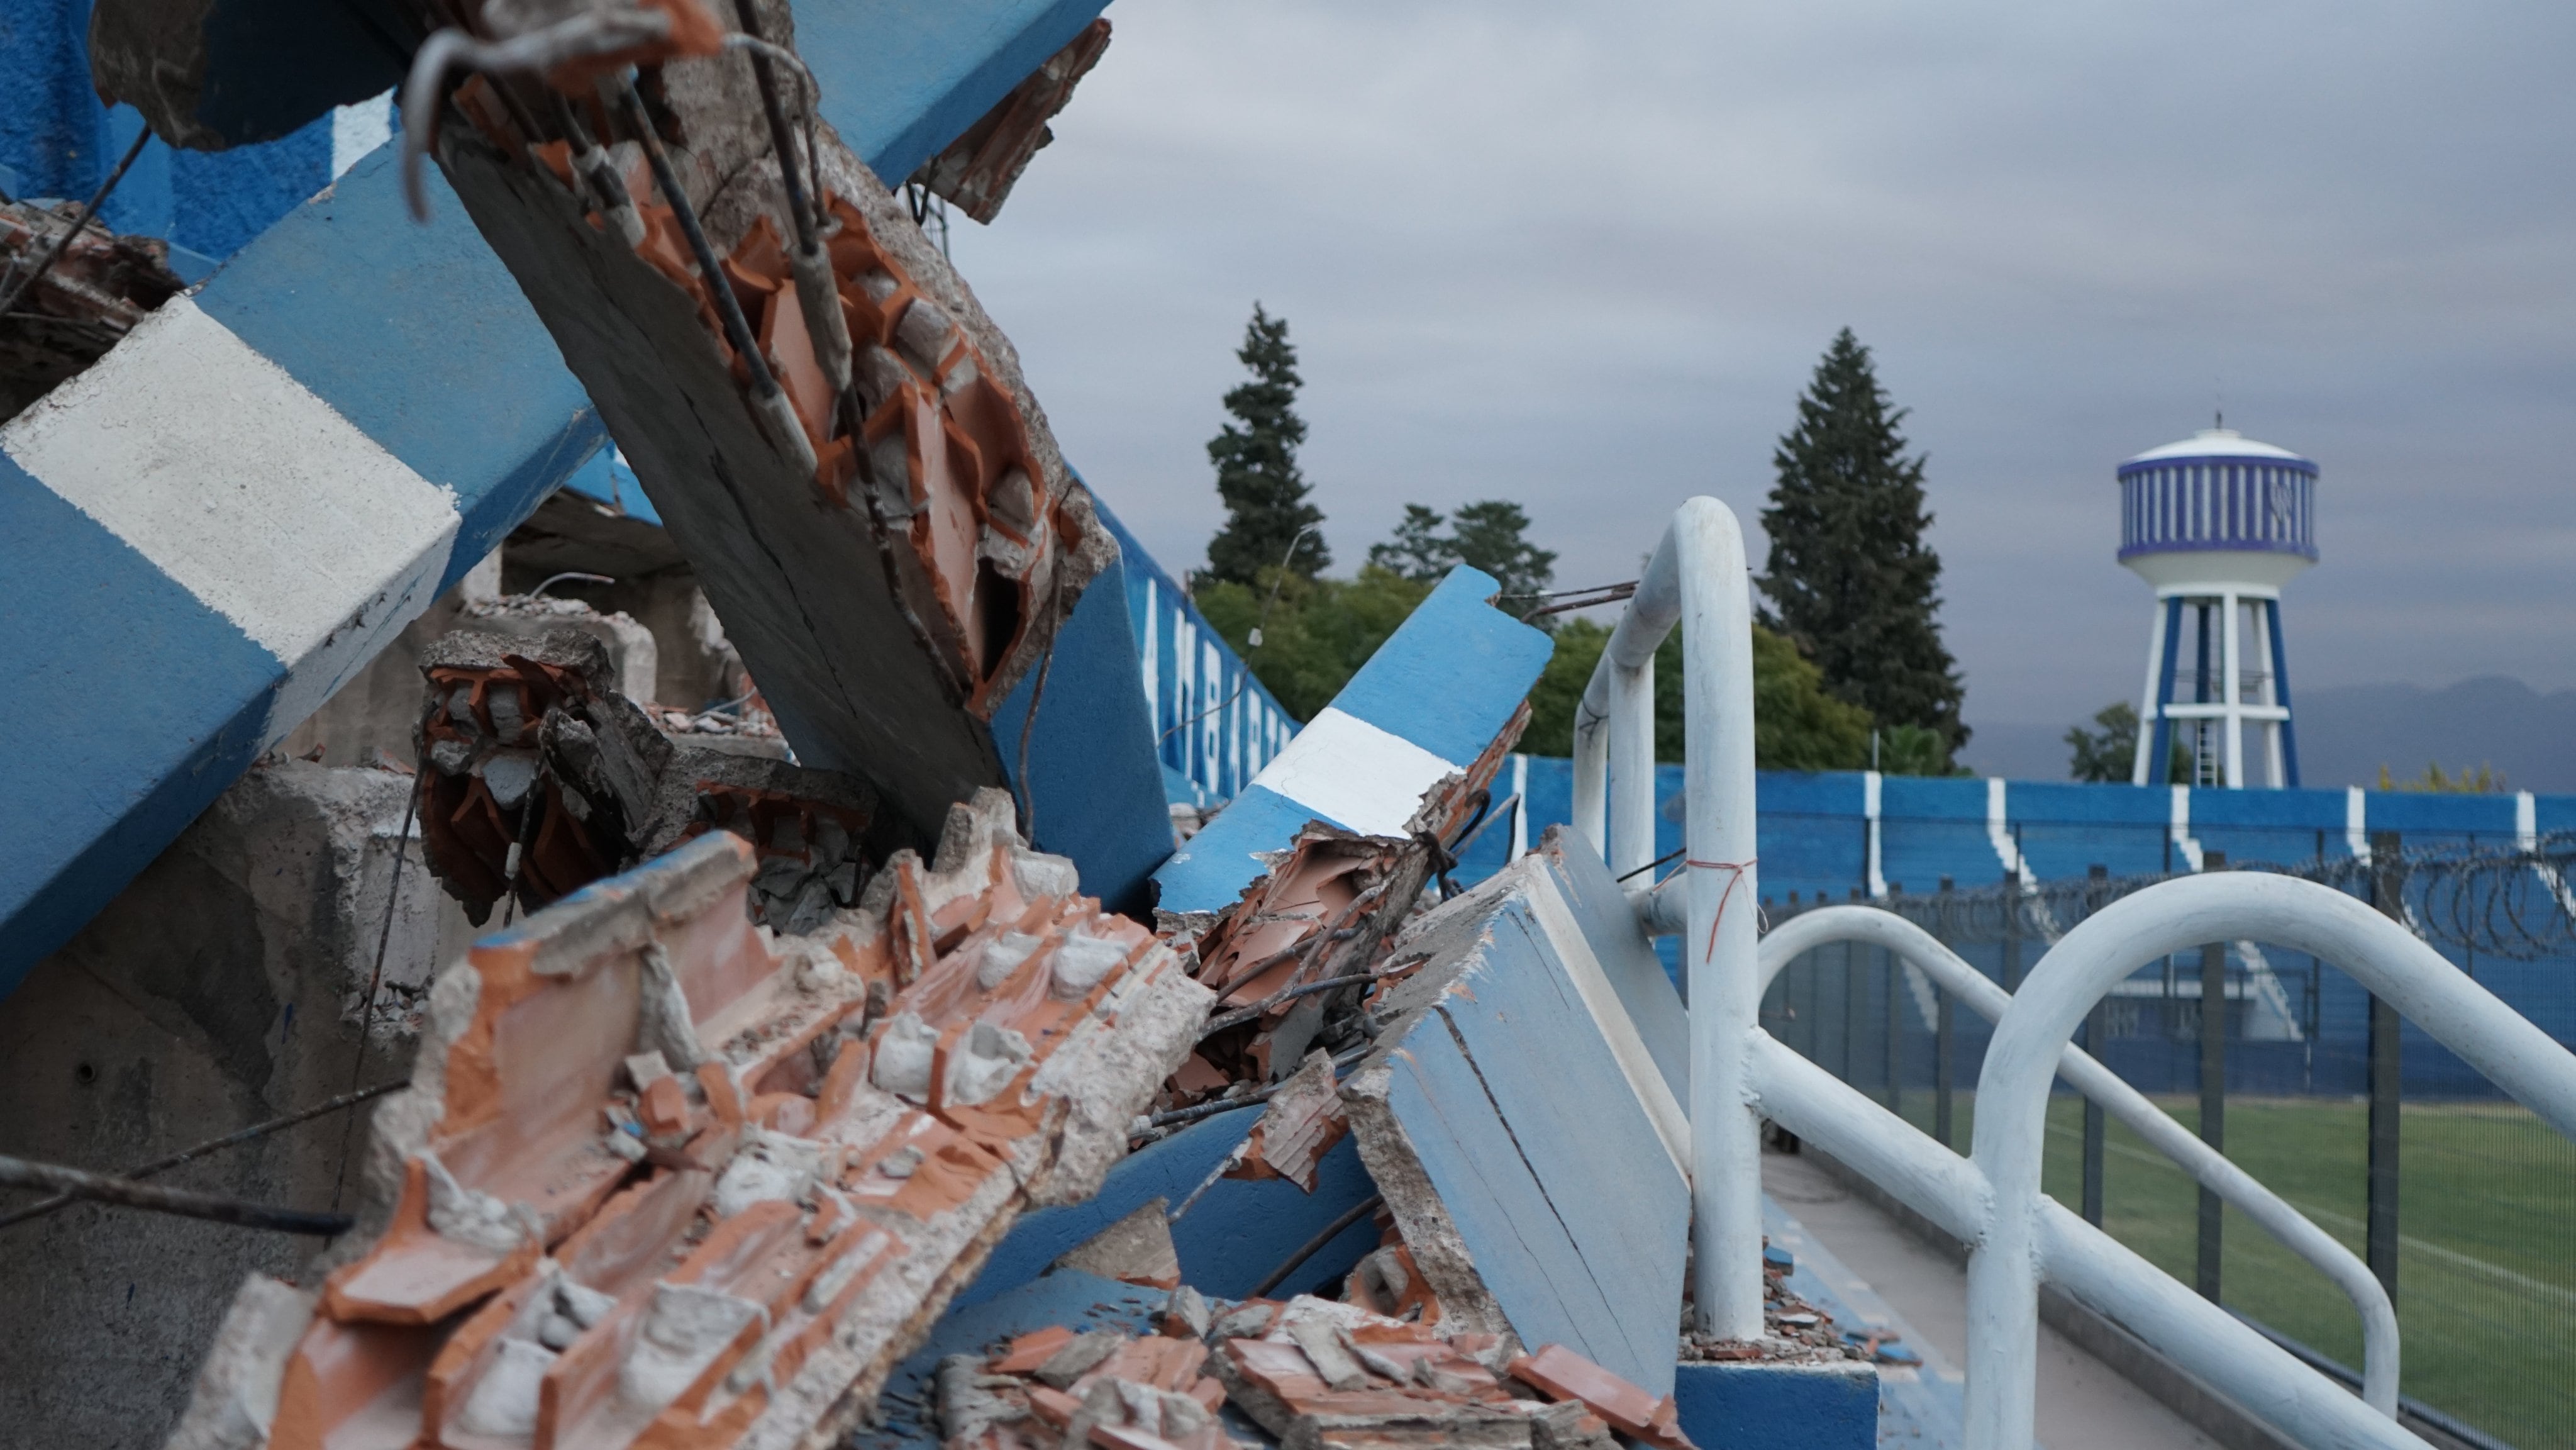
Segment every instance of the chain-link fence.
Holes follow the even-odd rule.
[[[2472,1442],[2535,1450],[2576,1449],[2576,1147],[2323,960],[2258,942],[2234,941],[2150,963],[2115,988],[2089,1017],[2078,1041],[2361,1256],[2389,1286],[2402,1323],[2404,1392],[2428,1418]],[[2045,1189],[2168,1272],[2333,1367],[2361,1363],[2360,1323],[2349,1302],[2325,1277],[2205,1192],[2167,1159],[2063,1090],[2051,1110]],[[2395,835],[2376,835],[2366,856],[2231,864],[2310,878],[2373,902],[2563,1043],[2576,1043],[2576,835],[2542,837],[2529,850],[2465,843],[2407,849]],[[1778,976],[1763,1003],[1763,1023],[1774,1036],[1963,1152],[1972,1138],[1976,1082],[1991,1027],[1912,968],[1874,948],[1836,945],[1812,951]],[[1892,895],[1879,904],[1918,923],[2009,990],[2059,936],[2102,907],[2168,878],[2095,870],[2079,878]],[[1829,902],[1766,903],[1772,923]]]

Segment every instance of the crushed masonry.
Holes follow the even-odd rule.
[[[154,237],[118,235],[94,220],[64,241],[79,208],[71,202],[48,207],[25,202],[0,201],[0,289],[33,268],[59,240],[63,248],[44,273],[14,303],[6,327],[0,327],[0,422],[6,421],[105,354],[141,319],[184,288],[168,265],[168,243]]]
[[[219,1445],[247,1417],[274,1448],[553,1445],[772,1446],[818,1443],[847,1429],[1024,1207],[1087,1195],[1122,1149],[1126,1122],[1182,1053],[1209,1000],[1166,947],[1077,893],[1071,863],[1025,849],[1011,833],[1008,797],[990,791],[952,812],[933,866],[899,852],[867,889],[865,905],[805,937],[778,937],[746,920],[756,852],[730,833],[711,832],[637,871],[588,887],[479,944],[437,981],[413,1086],[376,1116],[363,1232],[330,1251],[311,1311],[264,1279],[247,1285],[233,1317],[246,1344],[211,1358],[174,1445]],[[270,1355],[282,1323],[295,1326],[292,1352]]]
[[[873,829],[878,815],[874,791],[856,779],[670,734],[616,689],[606,649],[593,634],[558,628],[530,639],[461,629],[432,642],[420,656],[429,696],[418,734],[422,830],[429,867],[479,925],[505,895],[536,908],[711,830],[729,831],[752,843],[760,864],[751,886],[757,919],[793,935],[815,930],[835,911],[855,904],[888,845]]]
[[[1006,341],[901,204],[826,128],[813,128],[790,196],[745,58],[689,53],[648,72],[637,92],[595,87],[591,70],[474,76],[454,94],[465,123],[443,127],[435,151],[461,199],[549,327],[686,556],[802,761],[869,778],[898,824],[926,837],[949,802],[1004,779],[992,732],[994,709],[1044,658],[1057,629],[1117,547],[1062,459]],[[674,34],[729,31],[692,0],[664,0]],[[769,43],[792,47],[793,16],[775,2],[756,7]],[[701,271],[699,239],[716,263]]]
[[[1765,1303],[1765,1333],[1759,1340],[1733,1341],[1707,1339],[1695,1333],[1687,1307],[1682,1318],[1678,1354],[1682,1363],[1749,1363],[1799,1365],[1856,1361],[1897,1366],[1920,1366],[1921,1358],[1902,1344],[1902,1336],[1881,1326],[1849,1331],[1838,1327],[1831,1313],[1805,1300],[1786,1284],[1795,1263],[1785,1251],[1769,1247],[1766,1239],[1764,1271]]]
[[[983,1354],[951,1354],[937,1366],[936,1409],[947,1450],[1049,1450],[1083,1444],[1106,1450],[1226,1450],[1256,1436],[1291,1450],[1359,1450],[1408,1445],[1529,1450],[1616,1450],[1615,1430],[1657,1450],[1693,1450],[1678,1428],[1675,1401],[1656,1398],[1557,1345],[1521,1356],[1504,1335],[1451,1332],[1311,1296],[1210,1305],[1191,1290],[1175,1290],[1152,1335],[1051,1325],[1012,1335]]]
[[[1104,18],[1091,21],[1075,38],[1021,82],[999,104],[919,169],[910,180],[952,202],[978,223],[991,224],[1035,153],[1054,139],[1047,123],[1070,102],[1074,89],[1105,52],[1110,39],[1110,23]]]
[[[1349,1127],[1331,1058],[1322,1051],[1313,1052],[1268,1101],[1246,1139],[1240,1163],[1228,1170],[1228,1176],[1249,1179],[1284,1178],[1309,1194],[1315,1190],[1323,1156],[1347,1135]]]

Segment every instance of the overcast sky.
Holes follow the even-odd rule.
[[[1950,645],[1965,669],[1970,722],[2068,722],[2139,688],[2151,594],[2116,563],[2116,463],[2204,426],[2222,396],[2229,425],[2319,459],[2321,566],[2290,586],[2284,613],[2294,687],[2512,674],[2544,690],[2576,685],[2576,84],[2576,5],[2476,3],[1590,3],[1277,0],[1263,6],[1118,0],[1114,40],[992,229],[958,219],[955,258],[1016,344],[1069,456],[1169,569],[1193,567],[1221,516],[1205,454],[1253,299],[1290,319],[1307,381],[1305,467],[1343,572],[1414,502],[1520,501],[1569,585],[1628,577],[1681,498],[1712,492],[1756,529],[1775,440],[1833,331],[1853,326],[1926,454]]]

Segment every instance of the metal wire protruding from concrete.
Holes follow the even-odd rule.
[[[48,1189],[71,1196],[151,1211],[279,1232],[332,1236],[346,1231],[355,1221],[350,1216],[336,1213],[316,1213],[256,1204],[217,1195],[158,1187],[55,1165],[0,1155],[0,1186]]]
[[[362,1103],[410,1085],[407,1078],[345,1093],[298,1111],[262,1121],[130,1170],[121,1176],[128,1180],[140,1180],[183,1165],[212,1152],[250,1142],[288,1128]],[[78,1194],[58,1193],[0,1216],[0,1229],[51,1214],[77,1200]]]

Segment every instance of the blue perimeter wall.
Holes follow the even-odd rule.
[[[2189,853],[2175,839],[2175,787],[2005,782],[2002,827],[2042,881],[2083,876],[2097,863],[2115,877],[2189,871]],[[1767,910],[1865,896],[1868,829],[1864,773],[1759,773],[1757,891]],[[2356,1095],[2364,1090],[2368,996],[2342,973],[2293,952],[2262,953],[2302,1018],[2299,1040],[2231,1040],[2230,1089],[2255,1093]],[[1960,891],[1999,885],[2006,869],[1990,828],[1988,779],[1881,778],[1881,874],[1892,890],[1928,895],[1948,876]],[[2183,834],[2197,851],[2223,851],[2233,864],[2349,859],[2352,793],[2344,790],[2184,790]],[[1868,966],[1851,976],[1836,955],[1827,972],[1785,971],[1765,1003],[1766,1024],[1786,1042],[1865,1083],[1884,1078],[1885,974]],[[2576,830],[2576,796],[2454,795],[2360,791],[2362,832],[2399,831],[2406,847],[2457,845],[2512,848],[2525,799],[2536,836]],[[1571,761],[1514,754],[1491,792],[1498,804],[1518,791],[1525,807],[1519,821],[1498,817],[1464,852],[1453,882],[1480,881],[1571,814]],[[2576,1048],[2576,960],[2518,961],[2444,953],[2561,1042]],[[2136,1087],[2153,1093],[2197,1091],[2196,1044],[2149,1025],[2142,1014],[2138,1032],[2107,1041],[2101,1054]],[[2410,1023],[2404,1027],[2404,1080],[2410,1097],[2494,1097],[2485,1080]],[[1926,1040],[1904,1054],[1907,1088],[1931,1085],[1930,1025],[1912,992],[1900,992],[1899,1030]],[[1658,766],[1657,855],[1682,846],[1681,765]],[[1958,1012],[1957,1082],[1973,1084],[1987,1029],[1972,1013]],[[2000,978],[2001,948],[1970,943],[1960,954]],[[2047,948],[2037,937],[2022,944],[2019,967],[2026,973]],[[2138,973],[2136,986],[2161,985],[2161,962]],[[2175,965],[2188,988],[2200,970],[2197,958]],[[2231,969],[2241,978],[2249,964],[2231,947]],[[1676,943],[1660,943],[1673,971]],[[2313,974],[2317,1001],[2302,1000]]]

